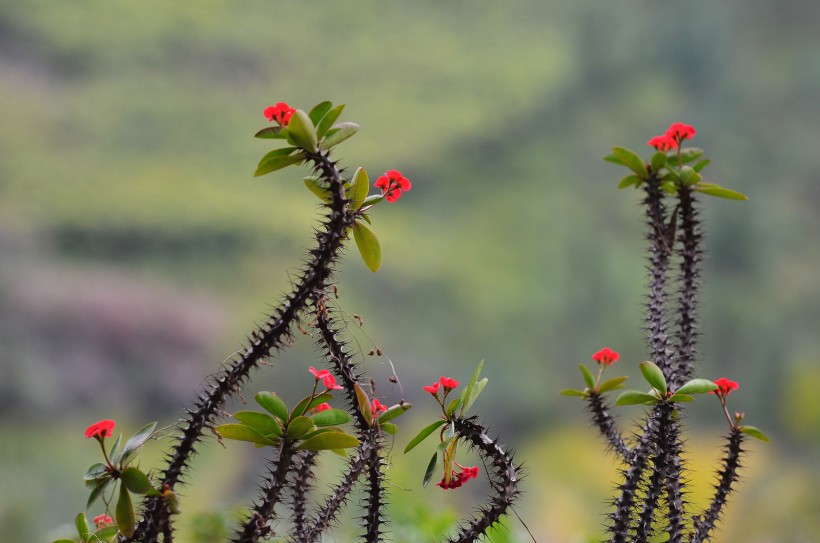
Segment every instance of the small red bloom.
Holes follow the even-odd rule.
[[[444,387],[446,393],[453,389],[459,386],[460,383],[454,379],[447,377],[443,376],[439,379],[439,383]]]
[[[341,390],[343,387],[336,384],[335,378],[330,371],[325,369],[317,370],[311,366],[308,370],[315,376],[316,380],[322,380],[324,385],[327,390]]]
[[[441,385],[440,382],[434,382],[433,384],[428,386],[424,386],[423,389],[433,395],[436,396]]]
[[[316,413],[331,409],[331,406],[327,403],[321,403],[311,410]]]
[[[666,136],[671,138],[679,144],[684,140],[693,138],[696,134],[696,132],[693,126],[678,122],[677,122],[670,125],[666,132]]]
[[[371,412],[373,415],[377,415],[382,412],[387,411],[388,407],[380,402],[379,400],[374,398],[371,403]]]
[[[391,203],[399,199],[404,191],[409,191],[412,186],[409,180],[396,170],[388,170],[384,175],[379,177],[374,184],[375,187],[381,189],[385,199]]]
[[[665,152],[678,147],[678,142],[673,138],[667,135],[662,135],[658,136],[654,136],[649,140],[647,142],[648,145],[656,148],[656,150]]]
[[[93,521],[95,526],[98,530],[112,524],[113,522],[113,518],[104,514],[94,516]]]
[[[723,377],[713,381],[718,387],[718,389],[714,391],[710,391],[711,394],[717,394],[718,396],[725,397],[729,395],[732,392],[738,389],[739,387],[738,383],[730,380],[724,377]]]
[[[476,465],[472,467],[464,467],[461,472],[458,473],[452,472],[449,483],[444,478],[436,485],[444,489],[453,489],[461,487],[466,482],[473,478],[477,478],[479,469]]]
[[[608,348],[603,348],[592,356],[593,360],[605,366],[608,366],[615,362],[619,359],[620,355],[616,352]]]
[[[291,117],[295,111],[295,109],[290,107],[286,102],[280,102],[273,106],[268,106],[263,112],[264,116],[271,122],[275,121],[282,126],[287,126]]]
[[[109,437],[113,435],[113,430],[115,426],[115,421],[107,419],[96,422],[85,430],[85,438]]]

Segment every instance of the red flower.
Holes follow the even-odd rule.
[[[97,529],[100,529],[112,524],[114,520],[110,516],[103,514],[94,516],[93,521]]]
[[[317,413],[325,410],[332,409],[330,405],[329,404],[325,402],[318,405],[312,410],[315,413]]]
[[[593,360],[605,366],[608,366],[615,362],[619,359],[620,355],[616,352],[608,348],[603,348],[592,356]]]
[[[422,387],[424,390],[435,396],[437,396],[440,385],[440,382],[435,382],[431,385]]]
[[[273,106],[269,106],[263,110],[264,116],[271,122],[274,120],[282,126],[287,126],[291,117],[295,111],[295,109],[290,107],[286,102],[280,102]]]
[[[115,421],[107,419],[96,422],[85,430],[85,438],[103,438],[112,436],[115,425]]]
[[[312,366],[308,369],[315,377],[317,381],[322,380],[327,390],[341,390],[343,387],[336,384],[335,378],[330,371],[325,369],[317,370]]]
[[[666,132],[667,137],[671,138],[679,144],[684,140],[693,138],[696,134],[696,132],[693,126],[678,122],[677,122],[670,125]]]
[[[443,376],[439,379],[439,383],[445,388],[445,393],[459,386],[460,383],[454,379],[447,377]]]
[[[724,377],[723,377],[713,381],[718,387],[718,389],[714,391],[710,391],[711,394],[717,394],[718,396],[725,397],[729,395],[732,392],[738,389],[739,387],[738,383],[730,380]]]
[[[386,411],[388,408],[387,406],[382,404],[379,400],[374,398],[371,404],[371,411],[373,415],[377,415],[382,412]]]
[[[374,184],[374,186],[381,189],[385,199],[390,203],[394,202],[400,198],[403,191],[409,191],[412,185],[409,180],[402,175],[398,170],[388,170],[384,175],[379,177]]]
[[[457,473],[452,473],[448,484],[445,477],[436,485],[444,489],[453,489],[458,488],[471,479],[477,477],[479,469],[476,465],[472,467],[463,467],[461,472]]]
[[[673,138],[668,135],[661,135],[659,136],[654,136],[649,140],[647,142],[648,145],[656,148],[656,150],[665,152],[678,147],[678,142]]]

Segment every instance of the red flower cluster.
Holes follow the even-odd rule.
[[[469,480],[478,476],[478,472],[479,470],[477,466],[471,467],[463,467],[461,472],[452,474],[449,483],[446,482],[444,477],[437,485],[443,489],[454,489],[459,487]]]
[[[718,387],[718,389],[714,391],[710,391],[711,394],[715,394],[721,397],[726,397],[732,392],[738,389],[739,387],[738,383],[730,380],[724,377],[714,380],[714,382]]]
[[[263,110],[264,116],[271,122],[275,121],[282,126],[287,126],[291,117],[296,110],[284,102],[280,102],[273,106],[269,106]]]
[[[113,524],[113,517],[103,514],[94,517],[93,520],[95,526],[98,530],[107,526]]]
[[[460,383],[454,379],[448,377],[442,376],[439,380],[439,382],[444,389],[445,389],[445,393],[459,386]]]
[[[603,348],[592,356],[593,360],[604,366],[608,366],[617,361],[620,357],[619,353],[616,352],[608,348]]]
[[[327,390],[340,390],[344,387],[337,385],[335,378],[329,370],[324,369],[320,370],[316,370],[312,365],[309,370],[315,377],[317,381],[322,380]]]
[[[321,412],[325,410],[331,409],[331,407],[329,404],[325,402],[318,405],[311,410],[315,413]]]
[[[378,400],[374,398],[371,403],[371,411],[372,415],[376,416],[380,413],[385,411],[389,408]]]
[[[112,420],[106,419],[97,422],[89,426],[85,431],[85,438],[100,438],[111,437],[116,423]]]
[[[427,392],[435,396],[437,395],[440,387],[440,383],[439,382],[435,382],[431,385],[425,386],[422,388]]]
[[[388,170],[384,175],[379,177],[374,184],[375,187],[381,189],[385,199],[391,203],[399,199],[404,191],[409,191],[412,185],[409,180],[396,170]]]
[[[697,134],[693,126],[677,122],[669,126],[669,127],[664,135],[654,136],[647,141],[648,145],[654,147],[659,151],[665,152],[678,147],[683,140],[692,138]]]

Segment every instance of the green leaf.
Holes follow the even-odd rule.
[[[347,411],[336,409],[328,409],[312,415],[312,419],[314,424],[319,427],[334,426],[347,423],[351,420],[351,416]]]
[[[456,410],[461,404],[462,399],[461,397],[457,397],[452,400],[449,404],[446,411],[448,417],[452,416],[453,414]]]
[[[93,504],[101,495],[107,487],[114,479],[110,479],[99,480],[92,490],[87,501],[86,509],[89,509]]]
[[[76,543],[76,541],[68,539],[60,539],[53,541],[53,543]]]
[[[88,541],[91,533],[91,529],[86,517],[84,513],[81,512],[75,517],[74,522],[78,533],[81,540],[85,542]]]
[[[267,127],[262,129],[255,134],[254,137],[264,139],[286,139],[287,135],[287,130],[285,127],[277,126]]]
[[[704,149],[693,147],[687,147],[681,149],[681,163],[685,164],[692,161],[697,159],[704,153]],[[677,163],[677,150],[673,150],[668,152],[668,158],[675,163]]]
[[[323,179],[316,176],[308,176],[303,178],[303,182],[308,189],[325,203],[332,203],[332,193],[330,189],[330,183]]]
[[[380,268],[381,260],[381,246],[379,241],[375,234],[367,227],[358,221],[353,224],[352,229],[355,241],[364,262],[371,271],[375,272]]]
[[[625,165],[620,158],[613,153],[611,153],[604,156],[603,160],[619,165]]]
[[[107,465],[100,463],[96,463],[90,467],[86,473],[83,477],[84,481],[92,481],[101,479],[105,477],[109,477],[110,475],[107,470]]]
[[[325,135],[338,118],[345,107],[345,104],[340,104],[328,112],[322,119],[317,127],[317,136],[320,138],[324,137]]]
[[[329,129],[323,141],[322,147],[325,149],[329,149],[351,137],[358,131],[360,127],[358,124],[350,122],[344,122],[336,125]]]
[[[358,383],[354,383],[354,388],[357,399],[359,411],[360,411],[368,424],[372,426],[373,422],[371,406],[368,396],[362,387]]]
[[[264,413],[253,411],[240,411],[233,414],[233,417],[263,435],[272,434],[282,435],[282,429],[279,423],[272,417]]]
[[[322,427],[311,431],[304,435],[299,439],[306,440],[311,438],[317,435],[328,432],[343,432],[343,430],[339,428],[335,427]]]
[[[123,448],[121,456],[121,463],[123,464],[127,463],[130,457],[150,438],[154,431],[157,424],[156,422],[152,422],[143,427],[127,440]]]
[[[351,180],[351,189],[349,192],[350,206],[352,211],[356,211],[361,208],[368,195],[369,189],[369,179],[368,175],[364,169],[360,167],[355,172]]]
[[[657,152],[651,157],[650,161],[653,171],[657,172],[666,166],[668,157],[665,152]]]
[[[313,419],[306,416],[297,416],[289,422],[286,431],[287,437],[293,440],[300,438],[308,432],[314,425]]]
[[[121,473],[121,480],[128,490],[136,494],[144,495],[148,494],[153,495],[159,494],[152,485],[148,477],[141,471],[137,468],[133,467],[126,467]]]
[[[697,183],[701,180],[701,177],[691,166],[685,165],[681,168],[680,176],[682,183],[686,186],[691,186]]]
[[[571,396],[586,397],[590,394],[587,392],[575,389],[562,389],[558,394],[565,396]]]
[[[641,158],[634,152],[628,149],[621,147],[614,147],[612,150],[614,155],[619,159],[620,163],[626,166],[638,175],[641,179],[645,179],[647,177],[648,173],[646,166]]]
[[[316,129],[308,115],[300,109],[296,109],[288,123],[288,129],[287,140],[294,145],[311,153],[315,153],[317,150],[318,141]]]
[[[217,426],[215,429],[223,438],[233,440],[250,442],[262,445],[276,445],[275,441],[264,436],[252,428],[243,424],[237,424],[231,423]]]
[[[97,531],[94,535],[100,540],[108,542],[112,541],[113,537],[119,532],[116,526],[108,526]],[[96,539],[93,541],[96,543]]]
[[[332,103],[329,101],[323,101],[318,104],[312,108],[308,115],[313,125],[317,125],[332,107]]]
[[[382,430],[383,430],[389,434],[394,435],[396,434],[398,430],[398,426],[396,424],[389,422],[381,423],[380,421],[380,426]]]
[[[706,185],[708,184],[701,183],[692,187],[693,190],[712,196],[726,199],[737,200],[748,200],[748,197],[741,193],[712,184]]]
[[[668,398],[668,401],[673,403],[680,402],[694,402],[694,397],[687,394],[676,393]]]
[[[125,485],[121,485],[118,499],[115,510],[115,514],[116,524],[120,532],[127,537],[132,536],[134,532],[136,523],[136,518],[135,513],[128,490],[126,489]]]
[[[765,442],[770,442],[769,438],[762,432],[757,428],[753,426],[741,426],[741,432],[761,440]]]
[[[483,391],[486,386],[488,382],[488,378],[483,378],[477,382],[470,397],[469,402],[463,405],[462,410],[462,414],[467,413],[470,408],[475,402]]]
[[[400,416],[413,406],[408,402],[402,402],[402,403],[391,406],[378,417],[379,424],[383,424]]]
[[[122,433],[120,433],[115,441],[112,446],[109,452],[109,459],[113,465],[117,465],[119,460],[120,447],[122,438]]]
[[[657,398],[651,395],[635,390],[626,390],[620,394],[616,400],[615,405],[627,405],[642,404],[649,405],[657,403]]]
[[[718,389],[718,386],[712,381],[705,379],[692,379],[680,387],[675,393],[678,394],[698,394],[707,393]]]
[[[356,447],[360,444],[359,440],[352,435],[341,432],[326,432],[307,439],[296,448],[298,450],[315,450],[313,451],[325,450],[344,449]]]
[[[288,411],[284,401],[273,392],[261,391],[255,395],[255,400],[259,405],[270,413],[277,417],[280,421],[284,422],[288,420]]]
[[[585,382],[588,388],[593,389],[595,385],[595,380],[590,370],[583,364],[579,364],[579,367],[582,374]]]
[[[432,434],[436,430],[448,422],[445,420],[437,420],[437,421],[429,425],[420,431],[408,444],[404,449],[404,453],[408,452],[414,448]]]
[[[308,412],[311,409],[332,399],[333,395],[327,392],[324,392],[312,398],[308,396],[302,399],[291,412],[291,417],[301,415]]]
[[[627,188],[631,186],[637,186],[643,181],[640,177],[631,174],[623,178],[618,185],[617,189],[623,189]]]
[[[640,368],[644,377],[651,386],[661,393],[665,394],[667,390],[667,385],[663,373],[657,365],[650,361],[640,363]]]
[[[625,376],[617,377],[605,381],[599,385],[597,390],[598,394],[617,389],[623,388],[623,384],[621,384],[629,378]]]
[[[669,194],[676,195],[678,191],[678,185],[673,181],[663,181],[659,184],[662,190]]]
[[[437,463],[438,455],[438,451],[436,451],[431,458],[426,469],[425,474],[423,480],[423,487],[426,487],[429,483],[435,471]]]
[[[271,152],[260,161],[254,174],[255,178],[303,161],[305,157],[300,151],[291,155],[276,155],[270,156]],[[285,148],[289,150],[293,148]]]
[[[460,412],[460,416],[464,415],[466,402],[469,401],[483,366],[484,361],[482,359],[478,364],[468,384],[462,391],[460,395],[460,404],[462,408]]]
[[[696,172],[700,172],[701,171],[712,162],[708,159],[704,159],[695,163],[692,167]]]

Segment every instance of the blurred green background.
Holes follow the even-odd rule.
[[[7,541],[44,541],[74,516],[86,499],[80,476],[96,458],[95,444],[80,437],[85,425],[111,417],[128,433],[150,420],[171,425],[203,381],[278,300],[310,239],[318,208],[294,169],[253,180],[251,173],[271,144],[251,136],[266,124],[261,109],[282,99],[306,110],[323,99],[349,104],[343,118],[363,127],[336,155],[349,167],[364,165],[373,177],[390,168],[400,169],[414,184],[400,203],[374,211],[374,228],[382,239],[385,265],[375,276],[350,252],[336,274],[344,310],[364,316],[364,331],[386,355],[362,358],[384,398],[417,403],[397,437],[391,488],[396,541],[427,541],[448,529],[480,499],[481,483],[456,494],[419,486],[429,450],[398,455],[412,434],[435,415],[421,387],[444,373],[465,381],[480,358],[491,383],[474,409],[517,450],[529,473],[518,511],[540,542],[586,542],[599,536],[617,468],[576,400],[557,396],[559,389],[580,384],[577,364],[605,345],[621,352],[620,370],[634,375],[646,352],[640,330],[645,273],[639,194],[614,188],[624,172],[600,159],[613,144],[649,152],[643,142],[677,120],[697,127],[696,143],[714,160],[706,177],[749,195],[750,202],[704,201],[708,252],[702,301],[701,376],[733,378],[742,384],[730,403],[773,438],[772,444],[750,443],[742,488],[732,501],[716,542],[819,542],[820,334],[818,132],[820,125],[820,3],[809,1],[524,1],[200,2],[0,0],[0,487],[0,532]],[[200,455],[184,497],[183,541],[213,541],[230,510],[254,496],[254,474],[263,469],[265,455],[234,443],[224,449],[211,442]],[[693,502],[705,501],[723,433],[717,404],[707,397],[689,410]],[[310,338],[303,338],[272,367],[259,371],[249,390],[301,390],[311,384],[306,366],[318,363]],[[513,518],[494,541],[526,541],[522,525]],[[157,465],[162,443],[146,449],[142,466]],[[404,389],[389,384],[390,359]],[[641,413],[624,410],[625,427]]]

